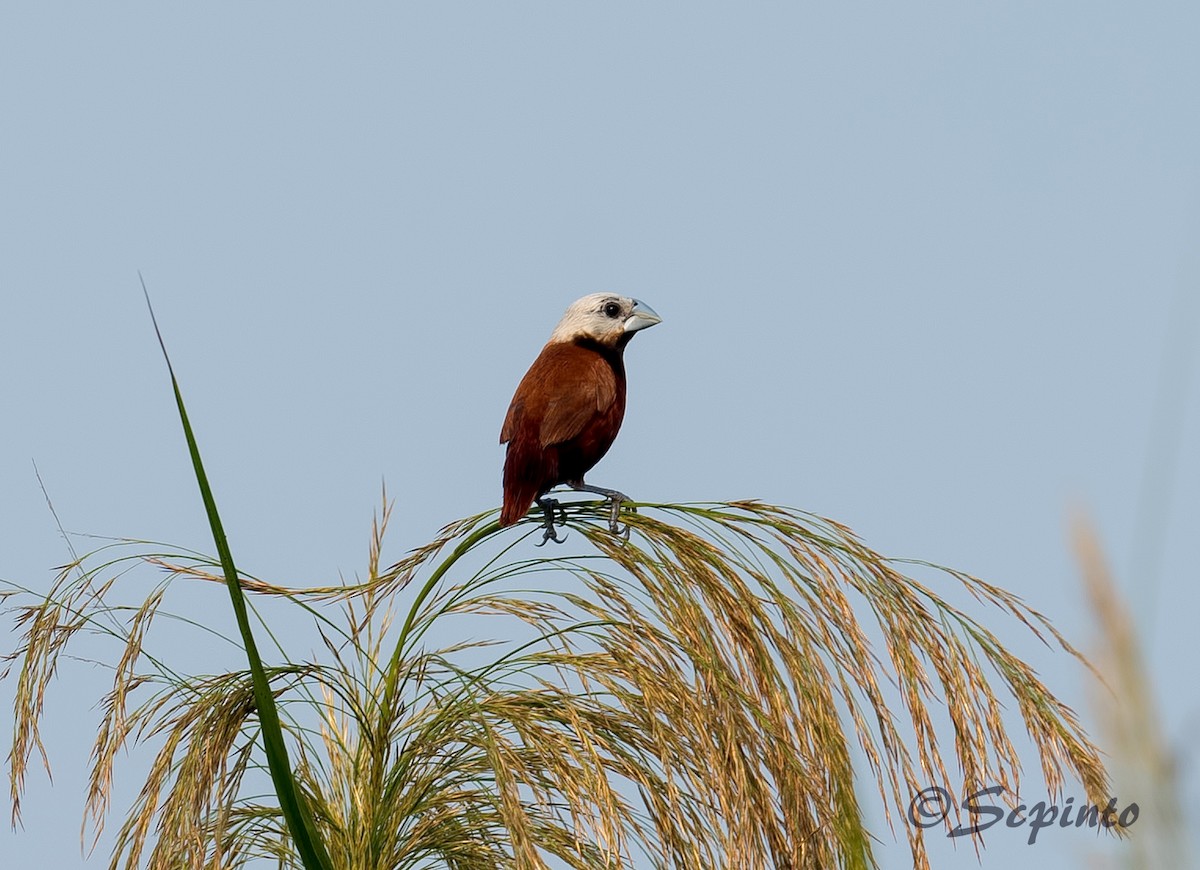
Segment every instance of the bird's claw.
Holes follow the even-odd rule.
[[[548,541],[553,541],[556,543],[563,543],[566,539],[566,535],[560,538],[556,533],[552,522],[548,522],[545,526],[542,540],[534,546],[541,547]]]
[[[575,491],[590,492],[604,496],[610,506],[609,525],[610,532],[626,541],[630,539],[630,524],[622,525],[620,521],[621,510],[624,503],[630,503],[629,511],[636,513],[636,508],[629,497],[616,490],[586,485],[581,480],[567,484]],[[537,501],[545,513],[543,540],[539,546],[550,540],[561,542],[554,531],[554,510],[558,511],[561,518],[560,525],[566,525],[566,512],[556,499],[544,498]]]
[[[627,523],[623,528],[619,521],[622,503],[629,500],[620,493],[615,493],[610,497],[611,511],[609,524],[610,532],[614,535],[620,537],[627,542],[630,538],[630,527]],[[631,507],[631,511],[636,512],[635,508]]]
[[[543,524],[544,531],[542,540],[535,546],[542,547],[548,540],[557,543],[562,543],[567,539],[565,534],[560,538],[555,532],[555,511],[558,510],[559,524],[565,526],[567,519],[565,510],[556,499],[545,499],[538,502],[543,509],[545,517]]]

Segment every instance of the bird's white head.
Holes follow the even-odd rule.
[[[623,345],[638,331],[661,322],[661,318],[649,306],[637,299],[612,294],[596,293],[578,299],[566,311],[550,338],[550,342],[569,342],[581,337],[589,338],[608,346]]]

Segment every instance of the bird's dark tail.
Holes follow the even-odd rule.
[[[503,528],[515,524],[527,514],[534,500],[532,494],[525,498],[513,497],[506,491],[505,497],[500,516],[500,523]]]
[[[541,451],[533,449],[527,444],[521,441],[509,443],[503,474],[503,502],[500,518],[501,526],[511,526],[524,517],[537,497],[545,490],[543,483],[544,473],[539,461]]]

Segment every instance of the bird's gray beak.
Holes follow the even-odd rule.
[[[633,307],[624,325],[624,333],[632,333],[659,323],[663,320],[654,310],[644,303],[635,299]]]

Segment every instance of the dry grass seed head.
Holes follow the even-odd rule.
[[[456,522],[388,569],[379,569],[387,511],[372,530],[365,581],[302,591],[243,577],[246,590],[295,602],[316,616],[320,607],[341,606],[345,618],[336,635],[324,616],[318,634],[330,663],[275,671],[276,694],[291,696],[287,727],[296,743],[296,772],[334,856],[354,867],[543,867],[548,854],[578,868],[735,866],[747,868],[869,865],[872,851],[855,788],[854,746],[860,749],[890,818],[902,818],[907,797],[932,781],[951,784],[944,759],[954,759],[964,789],[993,781],[1016,784],[1018,754],[1001,715],[1000,689],[1013,697],[1052,790],[1071,772],[1098,798],[1107,786],[1098,755],[1071,712],[981,624],[862,544],[844,526],[800,512],[749,501],[726,505],[646,506],[628,517],[634,536],[625,544],[595,525],[595,507],[568,507],[568,524],[595,549],[587,556],[514,558],[513,539],[485,513]],[[245,674],[154,681],[155,693],[130,711],[130,699],[152,683],[136,668],[147,630],[163,599],[150,597],[117,634],[124,643],[96,747],[88,811],[99,825],[107,809],[114,756],[128,741],[157,741],[160,750],[120,832],[113,865],[138,866],[148,847],[150,866],[227,866],[257,854],[296,864],[277,809],[245,795],[243,776],[255,768],[253,698]],[[61,652],[80,628],[94,626],[109,586],[87,574],[59,583],[48,600],[24,611],[16,737],[9,775],[19,797],[25,760],[37,746],[42,699]],[[1077,655],[1042,616],[1002,590],[958,572],[946,572],[981,604],[1014,616],[1025,628]],[[483,641],[449,641],[437,628],[459,613],[490,614],[525,628],[489,657]],[[218,580],[203,557],[148,557],[176,577]],[[915,867],[928,866],[920,831],[905,825]],[[938,735],[934,714],[950,721],[950,737]]]

